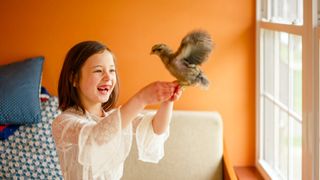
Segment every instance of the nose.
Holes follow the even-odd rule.
[[[110,80],[110,73],[109,72],[105,72],[103,76],[103,80],[107,81]]]

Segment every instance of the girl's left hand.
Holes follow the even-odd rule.
[[[183,89],[180,85],[179,85],[175,87],[175,90],[172,96],[169,101],[175,101],[179,99],[180,99],[181,95],[182,95]]]

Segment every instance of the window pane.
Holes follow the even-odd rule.
[[[289,161],[289,138],[288,113],[285,113],[287,112],[281,110],[279,116],[279,130],[278,128],[279,134],[279,149],[277,150],[279,155],[279,166],[276,168],[279,169],[281,175],[286,179],[288,179],[288,173],[289,167],[288,169]]]
[[[262,65],[260,70],[262,78],[262,82],[263,86],[261,94],[263,100],[261,104],[263,115],[262,120],[263,128],[262,132],[263,140],[263,155],[262,159],[266,161],[273,170],[278,174],[281,179],[301,179],[301,168],[302,158],[301,154],[302,150],[301,141],[302,136],[301,131],[302,107],[302,37],[284,32],[280,32],[269,30],[262,30],[260,38],[260,60]]]
[[[265,148],[264,155],[264,160],[268,162],[271,166],[274,166],[274,138],[274,108],[273,104],[269,99],[265,98],[264,101],[265,102],[264,107],[264,134],[264,150]]]
[[[274,94],[274,34],[272,31],[264,30],[263,31],[262,36],[263,46],[261,47],[265,48],[261,50],[264,52],[268,52],[267,53],[263,53],[264,57],[263,56],[264,74],[264,91],[272,95]]]
[[[297,180],[301,180],[302,178],[302,126],[301,122],[296,120],[297,119],[290,118],[290,120],[293,124],[293,128],[292,139],[292,152],[293,156],[292,161],[293,175],[292,179]]]
[[[302,40],[300,36],[292,35],[290,35],[290,46],[291,44],[290,50],[290,54],[293,56],[289,58],[291,62],[290,65],[290,73],[294,77],[290,78],[292,81],[292,90],[291,97],[292,103],[291,109],[300,116],[302,116]]]
[[[261,8],[260,13],[261,11],[262,20],[267,21],[280,23],[287,24],[291,24],[302,25],[303,23],[303,0],[263,0],[261,4]]]
[[[286,33],[280,32],[282,33],[278,33],[280,37],[280,51],[279,56],[280,54],[279,61],[279,83],[277,87],[280,89],[278,89],[279,93],[279,97],[275,97],[280,100],[281,103],[287,106],[288,106],[289,100],[289,63],[289,55],[288,51],[289,45],[289,37],[288,33]]]

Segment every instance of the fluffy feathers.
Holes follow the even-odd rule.
[[[174,77],[176,77],[182,86],[188,86],[199,85],[205,88],[207,88],[209,84],[209,81],[200,68],[200,65],[207,60],[209,55],[212,50],[213,46],[212,40],[210,36],[207,32],[200,30],[189,32],[182,40],[180,46],[176,52],[174,52],[165,44],[157,44],[152,47],[151,54],[155,54],[159,56],[165,66]]]

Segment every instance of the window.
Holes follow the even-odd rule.
[[[302,128],[302,64],[301,49],[302,45],[301,36],[294,35],[288,33],[261,29],[260,34],[260,38],[261,44],[260,49],[261,55],[260,57],[263,69],[262,80],[262,90],[260,94],[261,115],[263,120],[262,126],[263,130],[263,142],[262,146],[263,152],[261,158],[265,161],[272,167],[274,167],[278,175],[285,179],[294,179],[291,177],[296,177],[301,180],[301,174],[302,146],[301,142],[302,134],[301,132]],[[290,170],[294,173],[289,173]]]
[[[257,159],[256,164],[259,170],[268,178],[289,180],[296,179],[319,179],[319,105],[319,43],[320,39],[316,40],[320,28],[316,29],[317,21],[317,0],[257,0],[257,44],[257,130]],[[318,169],[314,172],[312,169]]]
[[[275,22],[285,24],[292,24],[301,25],[303,22],[303,0],[262,0],[262,3],[260,7],[261,13],[261,17],[259,18],[263,21],[268,22]]]

